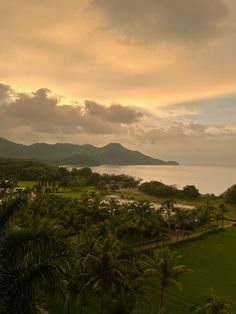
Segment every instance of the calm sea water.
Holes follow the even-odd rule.
[[[201,193],[213,193],[218,195],[225,191],[229,187],[236,183],[236,166],[207,166],[197,165],[195,166],[191,165],[169,166],[117,166],[105,165],[101,166],[93,167],[93,171],[100,173],[117,174],[122,174],[122,173],[133,176],[137,178],[141,178],[145,181],[157,180],[167,184],[176,185],[181,188],[186,185],[193,184],[199,189]]]

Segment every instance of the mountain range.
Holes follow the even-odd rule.
[[[49,161],[57,164],[64,165],[92,166],[108,164],[125,165],[177,165],[177,161],[165,161],[151,157],[150,157],[139,152],[130,150],[118,143],[111,143],[103,147],[98,147],[88,144],[83,145],[62,143],[53,144],[39,143],[28,145],[18,144],[7,140],[3,138],[0,138],[0,157],[8,158],[31,159],[35,159],[43,161]]]

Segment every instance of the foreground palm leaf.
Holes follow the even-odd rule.
[[[5,210],[4,215],[0,215],[0,217],[4,217],[2,226],[4,226],[1,233],[0,246],[0,312],[4,313],[21,314],[19,313],[30,314],[38,313],[52,297],[55,301],[66,297],[66,280],[70,270],[69,262],[72,255],[72,251],[62,236],[58,231],[44,227],[38,230],[24,229],[16,225],[8,224],[12,219],[10,213],[14,213],[22,203],[18,204],[15,200],[10,202],[9,211]]]
[[[27,199],[25,197],[21,196],[16,198],[15,198],[1,204],[0,205],[0,232],[3,232],[10,222],[20,210],[21,209],[25,207],[27,203]]]

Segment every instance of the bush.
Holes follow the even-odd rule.
[[[187,185],[183,188],[182,192],[183,196],[189,198],[196,198],[200,196],[199,190],[193,185]]]
[[[140,191],[154,196],[167,197],[172,197],[177,195],[178,193],[178,191],[176,187],[171,185],[166,185],[161,182],[157,181],[152,181],[150,182],[146,182],[140,185]]]
[[[223,193],[223,197],[225,198],[226,202],[232,204],[236,205],[236,185],[234,185],[232,186]]]

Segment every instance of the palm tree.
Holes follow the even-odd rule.
[[[194,306],[190,308],[190,312],[197,314],[229,314],[233,313],[232,307],[232,303],[227,297],[223,296],[218,296],[213,293],[209,293],[204,296],[204,301],[202,306]]]
[[[132,205],[135,215],[135,223],[137,230],[139,234],[140,244],[140,248],[142,248],[143,240],[144,233],[145,233],[149,224],[150,219],[152,214],[152,209],[150,203],[146,201],[139,201],[132,204]]]
[[[157,276],[160,286],[159,296],[160,306],[160,310],[163,314],[164,310],[165,292],[167,288],[172,287],[178,289],[182,288],[181,284],[178,280],[181,275],[186,272],[191,270],[184,265],[179,264],[180,257],[175,252],[171,252],[168,248],[163,248],[158,251],[154,252],[153,256],[145,256],[144,258],[143,265],[145,269],[146,276]]]
[[[135,300],[135,294],[130,290],[124,289],[115,299],[112,303],[110,312],[112,313],[110,314],[129,314],[133,313],[133,311]]]
[[[209,228],[209,224],[210,224],[212,220],[214,220],[216,209],[209,201],[207,201],[204,207],[205,209],[206,218],[208,219],[207,225],[207,229]]]
[[[201,226],[202,233],[204,231],[204,227],[205,225],[207,231],[210,221],[211,223],[212,217],[212,208],[208,201],[207,204],[205,206],[201,206],[197,208],[197,213],[196,218],[198,222],[198,225]]]
[[[65,279],[66,279],[70,269],[69,264],[69,260],[72,255],[72,251],[59,231],[43,227],[37,230],[29,228],[22,228],[19,223],[17,226],[14,221],[14,217],[20,209],[26,205],[27,201],[21,198],[16,198],[4,204],[0,207],[0,282],[0,305],[1,313],[28,314],[32,314],[39,313],[40,309],[50,300],[62,300],[66,295]]]
[[[86,284],[84,288],[91,287],[101,298],[101,313],[106,313],[108,304],[108,300],[113,287],[116,283],[120,283],[124,281],[125,277],[123,273],[122,266],[128,261],[121,259],[120,255],[121,253],[121,247],[119,242],[111,236],[109,236],[102,241],[96,240],[94,242],[93,251],[86,256],[83,261],[83,266],[85,274],[88,274],[88,279]]]
[[[190,211],[183,208],[176,207],[174,210],[175,214],[174,218],[174,222],[177,230],[177,242],[179,238],[179,230],[180,232],[181,230],[183,239],[185,238],[187,226],[188,226],[191,224],[192,220],[192,216]]]
[[[161,204],[161,206],[160,210],[165,213],[166,218],[167,218],[169,234],[171,233],[171,214],[173,213],[174,209],[176,203],[175,200],[171,199],[169,199],[165,201]]]
[[[70,284],[74,291],[78,293],[79,293],[81,306],[81,314],[82,312],[83,306],[87,304],[87,295],[86,297],[87,289],[87,284],[90,278],[90,274],[87,271],[87,266],[84,260],[88,257],[87,256],[93,253],[95,240],[91,232],[88,231],[86,227],[84,227],[84,229],[80,231],[79,235],[78,236],[78,240],[77,257],[74,265],[74,269],[71,280]]]
[[[152,215],[150,220],[149,231],[151,235],[155,237],[157,245],[161,242],[159,241],[163,241],[163,242],[169,239],[169,235],[166,222],[163,216],[159,211],[155,211]]]
[[[226,213],[227,209],[227,208],[225,203],[221,203],[219,206],[220,217],[221,219],[221,225],[223,229],[224,219],[224,214]]]
[[[124,231],[126,230],[128,222],[128,214],[127,210],[123,207],[122,207],[118,210],[117,210],[110,212],[109,218],[106,223],[110,230],[110,231],[114,233],[118,239],[120,239]]]

